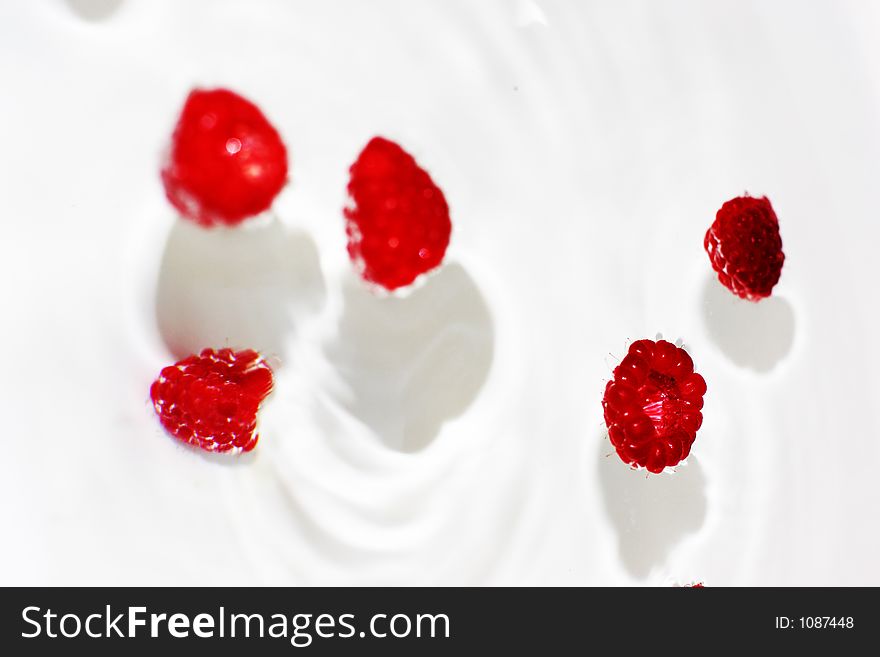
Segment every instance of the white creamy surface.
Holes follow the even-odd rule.
[[[877,464],[880,453],[876,190],[880,165],[880,8],[868,2],[270,2],[102,1],[100,12],[85,11],[82,0],[0,4],[0,189],[3,344],[0,584],[535,584],[880,585]],[[244,230],[206,232],[177,221],[158,180],[159,160],[186,94],[194,86],[228,86],[257,102],[280,131],[291,154],[291,180],[273,210]],[[341,213],[349,164],[376,133],[398,141],[431,173],[451,205],[454,231],[445,267],[401,298],[371,294],[350,272]],[[658,334],[683,341],[708,383],[704,422],[687,464],[655,478],[622,465],[605,437],[600,401],[605,383],[631,340]],[[261,442],[250,456],[223,459],[188,449],[164,434],[148,401],[149,384],[175,353],[210,344],[263,348],[277,368],[276,389],[261,412]],[[720,203],[745,191],[770,197],[779,217],[787,262],[773,297],[756,305],[737,300],[714,280],[701,240]]]

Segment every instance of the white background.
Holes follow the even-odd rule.
[[[539,584],[880,585],[878,318],[877,197],[880,149],[880,4],[865,1],[585,2],[162,2],[57,0],[0,4],[0,274],[2,297],[0,584]],[[267,216],[243,230],[205,232],[177,222],[158,181],[160,157],[183,101],[191,87],[223,85],[256,101],[282,133],[291,154],[291,181]],[[449,199],[455,229],[445,268],[400,299],[375,296],[350,274],[341,214],[348,166],[375,133],[397,140],[427,168]],[[600,402],[604,383],[631,340],[658,334],[683,341],[708,383],[704,421],[688,463],[656,478],[623,466],[605,438]],[[212,458],[180,445],[162,433],[148,400],[149,384],[174,354],[209,344],[260,347],[277,367],[276,391],[263,408],[260,445],[244,459]],[[738,301],[714,281],[701,239],[722,202],[745,191],[770,197],[779,218],[787,262],[773,297],[756,305]]]

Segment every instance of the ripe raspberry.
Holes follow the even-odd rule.
[[[443,194],[426,171],[419,167],[414,158],[395,143],[376,136],[367,145],[351,168],[348,189],[353,205],[343,210],[347,220],[348,252],[364,279],[392,290],[410,284],[420,275],[436,267],[441,263],[448,245],[451,229],[449,210]]]
[[[205,226],[220,224],[234,225],[269,208],[273,200],[286,182],[288,169],[286,149],[278,133],[255,105],[230,90],[192,90],[186,101],[174,132],[167,161],[161,173],[168,199],[184,216]]]
[[[638,340],[631,345],[627,355],[614,370],[614,379],[607,384],[603,399],[604,415],[610,439],[621,459],[626,463],[647,468],[651,473],[659,473],[666,467],[675,465],[687,457],[702,421],[701,411],[706,385],[702,376],[694,372],[692,360],[686,351],[666,341]]]
[[[192,355],[170,366],[163,368],[157,380],[152,384],[150,394],[156,411],[164,428],[180,440],[208,451],[239,453],[252,450],[257,442],[256,417],[261,403],[272,390],[273,378],[271,369],[259,354],[252,350],[234,351],[227,348],[218,350],[204,349],[199,356]]]
[[[742,298],[757,301],[770,295],[781,274],[784,258],[777,217],[768,199],[743,196],[727,201],[718,211],[714,222],[706,234],[704,244],[712,265],[723,285]]]

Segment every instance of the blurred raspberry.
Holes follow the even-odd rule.
[[[420,275],[438,266],[442,261],[449,242],[451,227],[448,207],[442,191],[436,186],[427,172],[418,166],[414,158],[395,143],[376,136],[367,145],[351,168],[348,190],[353,204],[343,211],[347,220],[348,252],[364,279],[392,290],[410,284]]]
[[[272,390],[273,378],[271,369],[258,353],[252,350],[234,351],[230,349],[204,349],[199,356],[193,355],[163,369],[150,391],[154,407],[164,428],[178,439],[208,451],[229,452],[247,452],[254,448],[258,440],[256,429],[257,413],[261,403]]]
[[[702,421],[701,412],[706,385],[703,377],[694,372],[692,360],[686,351],[666,341],[638,340],[630,346],[628,353],[614,371],[614,379],[607,384],[603,399],[604,415],[610,439],[621,459],[626,463],[647,468],[651,473],[661,473],[665,467],[674,466],[687,457]]]
[[[235,225],[247,218],[267,210],[286,182],[288,170],[286,149],[278,133],[255,104],[228,90],[192,90],[186,101],[172,137],[170,152],[161,174],[168,199],[184,216],[205,226],[220,224]]]
[[[743,196],[727,201],[718,211],[714,222],[706,234],[704,244],[713,268],[717,272],[720,282],[737,295],[745,299],[757,301],[770,295],[781,274],[784,258],[777,217],[768,199]]]

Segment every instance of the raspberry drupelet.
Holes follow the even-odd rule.
[[[770,296],[773,288],[779,280],[785,257],[783,252],[777,217],[768,199],[744,196],[729,200],[718,210],[715,220],[705,235],[704,246],[721,283],[741,298],[754,301]]]
[[[706,384],[702,376],[694,372],[693,361],[685,350],[663,340],[654,341],[645,339],[633,343],[621,363],[615,368],[613,380],[608,382],[602,402],[610,439],[619,456],[625,463],[642,467],[653,473],[660,473],[667,467],[674,466],[687,457],[702,421],[703,396],[706,391]]]
[[[278,133],[255,104],[233,92],[223,89],[192,91],[187,98],[172,137],[169,153],[161,174],[167,197],[183,216],[206,227],[220,224],[235,225],[268,209],[287,181],[288,169],[287,151]]]
[[[344,211],[350,257],[365,280],[391,290],[411,284],[416,278],[441,264],[450,239],[451,225],[448,206],[443,193],[427,172],[418,165],[413,157],[397,144],[381,137],[375,137],[366,146],[351,167],[348,187],[351,203]]]
[[[192,355],[170,366],[163,368],[158,378],[151,386],[150,394],[156,412],[164,428],[179,440],[208,451],[239,453],[252,450],[259,440],[256,431],[257,413],[262,402],[273,389],[273,376],[271,368],[259,354],[252,350],[235,351],[226,348],[221,350],[205,349],[198,355]]]

